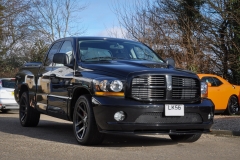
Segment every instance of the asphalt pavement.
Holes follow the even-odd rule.
[[[97,146],[82,146],[77,144],[72,129],[72,122],[70,122],[44,115],[41,115],[41,119],[39,125],[36,127],[22,127],[19,122],[19,118],[18,113],[8,112],[10,113],[0,113],[0,159],[3,160],[49,160],[64,159],[72,160],[80,159],[87,160],[91,159],[106,160],[127,160],[131,159],[148,160],[160,159],[179,160],[185,159],[188,160],[211,160],[215,159],[220,160],[224,160],[229,159],[234,160],[238,160],[240,156],[239,148],[240,144],[240,136],[218,136],[211,134],[203,134],[197,142],[191,143],[177,143],[171,140],[168,135],[160,135],[132,136],[106,135],[102,144]],[[215,120],[219,119],[213,126],[213,130],[216,130],[220,126],[224,129],[233,127],[233,130],[238,130],[237,124],[240,117],[233,118],[233,117],[228,118],[216,117]],[[226,124],[222,122],[229,121]],[[233,125],[229,125],[230,121]]]
[[[221,135],[236,136],[240,136],[240,115],[229,116],[225,115],[215,115],[214,119],[214,123],[211,129],[211,133],[209,134]]]

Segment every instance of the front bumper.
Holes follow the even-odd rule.
[[[126,134],[132,133],[136,134],[147,133],[152,133],[175,134],[187,134],[202,133],[209,132],[211,127],[213,123],[213,117],[209,119],[208,115],[210,114],[214,115],[214,105],[211,100],[207,99],[203,99],[201,104],[184,104],[184,117],[166,117],[164,114],[164,103],[149,103],[122,98],[112,97],[98,97],[96,96],[92,98],[93,109],[96,121],[100,132],[107,133],[128,133]],[[122,121],[118,123],[114,118],[114,114],[118,111],[122,111],[126,114],[126,118]],[[195,116],[199,119],[197,121]]]

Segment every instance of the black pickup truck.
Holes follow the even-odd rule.
[[[168,134],[172,140],[176,141],[193,142],[198,140],[202,133],[209,132],[213,123],[214,111],[214,105],[211,100],[207,99],[207,84],[200,81],[197,75],[191,72],[184,70],[176,69],[172,59],[164,60],[159,57],[154,51],[147,46],[139,42],[123,39],[99,37],[70,37],[56,40],[50,47],[42,63],[26,63],[16,75],[15,98],[20,107],[19,114],[20,122],[23,127],[33,127],[38,125],[41,113],[73,122],[73,130],[77,141],[83,145],[100,144],[107,133],[116,134]]]

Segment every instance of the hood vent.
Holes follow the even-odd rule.
[[[149,68],[168,68],[168,65],[164,63],[159,64],[157,63],[150,63],[146,64],[142,64]]]

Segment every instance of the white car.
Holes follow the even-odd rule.
[[[15,100],[14,95],[15,79],[13,78],[0,78],[0,110],[5,113],[6,112],[9,110],[15,109],[19,109],[19,105],[18,104]]]

